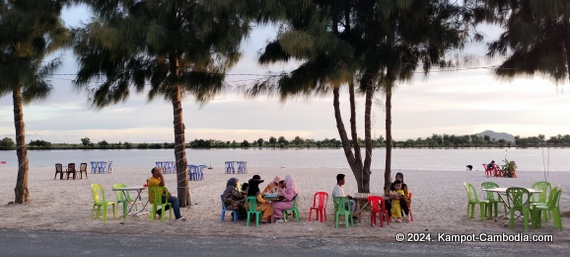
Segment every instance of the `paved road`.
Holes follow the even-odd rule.
[[[504,248],[505,245],[473,243],[466,244],[452,243],[412,243],[378,242],[360,239],[356,240],[346,240],[326,238],[302,238],[298,239],[284,238],[266,239],[250,238],[185,236],[139,235],[127,235],[74,232],[64,232],[25,230],[10,230],[0,229],[0,256],[131,256],[135,257],[152,256],[268,256],[276,257],[307,256],[323,257],[342,256],[491,256],[568,256],[568,246],[552,247],[545,248],[538,243],[511,243],[512,247]]]

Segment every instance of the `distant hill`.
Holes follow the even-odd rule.
[[[508,142],[510,142],[509,141],[513,143],[515,142],[514,137],[513,135],[507,133],[501,132],[495,132],[491,130],[487,130],[482,132],[477,134],[477,135],[482,137],[486,135],[490,137],[492,139],[498,140],[503,139]]]

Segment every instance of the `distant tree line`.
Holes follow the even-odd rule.
[[[551,147],[570,147],[570,135],[561,135],[553,136],[548,139],[543,135],[528,137],[515,136],[514,142],[508,141],[501,139],[497,140],[488,136],[470,135],[462,135],[462,136],[442,134],[443,135],[434,134],[430,137],[404,140],[402,141],[393,141],[393,146],[397,148],[452,148],[475,147],[542,147],[546,146]],[[253,147],[272,148],[341,148],[342,142],[334,138],[330,139],[326,138],[322,140],[304,139],[298,136],[291,140],[287,140],[283,135],[277,138],[272,136],[267,140],[260,138],[254,141],[244,140],[240,142],[236,141],[226,141],[211,139],[196,139],[186,144],[187,148],[199,149],[222,148],[249,148]],[[110,143],[105,140],[95,143],[91,142],[89,138],[86,137],[81,139],[81,144],[73,144],[53,143],[42,140],[33,140],[29,142],[28,148],[37,150],[48,149],[174,149],[174,143],[134,143],[126,142]],[[0,150],[14,150],[16,146],[14,142],[11,138],[6,137],[0,141]],[[385,139],[381,136],[372,140],[374,147],[385,147]],[[361,144],[363,139],[359,139]]]

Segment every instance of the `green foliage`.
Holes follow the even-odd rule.
[[[29,144],[30,148],[34,148],[33,147],[41,149],[51,149],[51,142],[46,141],[42,140],[31,140]]]
[[[89,138],[87,137],[81,139],[82,144],[84,147],[93,146],[93,144]]]
[[[517,167],[515,162],[513,161],[508,161],[506,158],[504,161],[504,165],[502,165],[502,169],[504,170],[504,176],[507,177],[513,177],[513,174]]]
[[[0,150],[13,150],[17,147],[16,146],[14,142],[11,138],[5,137],[0,142]]]

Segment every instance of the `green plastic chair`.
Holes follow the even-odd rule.
[[[106,201],[103,187],[99,184],[91,184],[91,187],[93,195],[93,201],[94,199],[91,215],[91,221],[92,219],[93,221],[95,208],[97,207],[97,216],[95,216],[95,219],[99,219],[99,217],[101,213],[101,208],[103,209],[102,214],[102,220],[105,221],[107,220],[108,206],[111,205],[112,207],[113,214],[113,218],[116,218],[116,214],[115,203],[110,201]]]
[[[495,197],[495,193],[493,192],[484,192],[484,200],[486,200],[489,202],[488,207],[488,211],[487,213],[488,217],[497,217],[498,215],[498,204],[500,203],[503,205],[505,214],[507,212],[506,209],[507,208],[504,202],[499,197]],[[481,183],[481,189],[489,189],[498,188],[499,186],[497,183],[493,182],[485,182]],[[493,209],[494,211],[494,216],[493,213]]]
[[[335,216],[335,228],[338,228],[339,223],[340,215],[344,215],[345,219],[345,225],[347,229],[349,227],[349,223],[353,225],[353,216],[351,210],[350,204],[350,200],[348,198],[344,197],[336,197],[335,196],[334,201],[336,203]]]
[[[534,205],[539,204],[546,205],[548,201],[548,199],[551,193],[551,189],[552,187],[551,183],[550,183],[546,181],[540,181],[532,184],[531,188],[542,191],[540,193],[532,194],[531,197],[531,204]],[[549,220],[550,216],[548,212],[546,212],[544,216],[545,220]]]
[[[296,221],[300,221],[299,211],[298,209],[297,200],[298,196],[297,194],[294,198],[293,202],[292,207],[283,211],[284,216],[284,220],[287,221],[289,212],[295,217]]]
[[[151,186],[148,188],[149,198],[148,198],[151,205],[151,210],[150,219],[155,221],[156,217],[156,213],[159,207],[161,207],[162,213],[160,216],[161,221],[163,221],[166,215],[165,211],[168,205],[169,213],[169,219],[172,219],[172,204],[168,202],[168,198],[163,202],[163,196],[169,196],[168,188],[161,186]]]
[[[560,200],[562,189],[558,189],[558,187],[555,187],[551,190],[549,199],[547,205],[533,205],[532,208],[533,228],[537,228],[541,226],[541,213],[544,212],[545,214],[550,213],[552,214],[553,224],[556,227],[560,230],[562,230],[562,227],[560,211]]]
[[[122,204],[123,208],[123,218],[126,218],[128,210],[129,205],[133,202],[134,202],[131,197],[129,192],[127,191],[124,193],[120,191],[116,191],[117,203],[117,205]],[[122,188],[128,187],[124,184],[117,183],[113,185],[113,189]],[[126,194],[126,199],[125,197]]]
[[[515,210],[522,214],[523,218],[524,231],[528,231],[528,220],[529,222],[531,208],[530,201],[530,195],[529,191],[525,188],[517,187],[511,187],[507,188],[506,192],[508,204],[510,211],[510,226],[512,230],[514,228]],[[533,219],[530,220],[534,223]]]
[[[464,185],[468,197],[467,216],[469,218],[474,218],[474,211],[475,205],[479,205],[481,217],[481,221],[483,221],[485,216],[486,211],[489,204],[489,201],[485,200],[479,200],[475,188],[472,184],[465,182]]]
[[[258,205],[257,204],[257,198],[254,196],[250,196],[245,199],[245,204],[247,211],[247,216],[246,225],[249,226],[250,224],[250,219],[251,215],[255,215],[255,220],[256,226],[259,226],[259,223],[261,219],[261,215],[262,213],[259,209]]]

